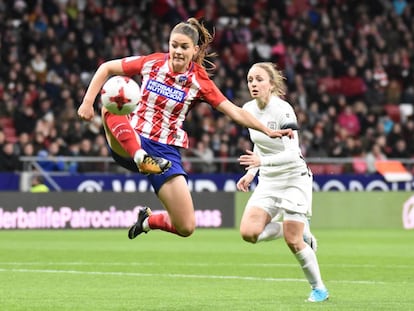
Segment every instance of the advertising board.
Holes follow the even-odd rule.
[[[153,214],[163,210],[160,202],[153,193],[112,193],[108,192],[96,193],[78,193],[74,192],[56,193],[28,193],[2,192],[1,197],[0,208],[0,229],[72,229],[127,228],[135,222],[138,209],[144,205],[151,207]],[[235,226],[234,205],[234,193],[194,193],[193,198],[195,206],[196,226],[204,228],[231,228]]]

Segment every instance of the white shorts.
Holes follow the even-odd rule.
[[[246,205],[246,209],[252,207],[262,208],[264,210],[273,218],[279,215],[283,215],[284,219],[295,214],[302,214],[308,217],[312,215],[312,188],[313,180],[312,176],[305,174],[303,175],[299,174],[294,176],[279,178],[260,178],[257,186],[253,192]]]

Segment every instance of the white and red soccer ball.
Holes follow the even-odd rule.
[[[124,76],[113,76],[105,82],[101,90],[101,101],[103,106],[110,112],[114,114],[121,115],[125,115],[129,114],[134,111],[138,104],[141,98],[141,90],[139,85],[132,79],[128,77]]]

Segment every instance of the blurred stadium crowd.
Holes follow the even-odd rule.
[[[96,105],[97,116],[90,124],[77,118],[76,112],[92,74],[103,60],[168,50],[169,31],[177,23],[193,16],[201,19],[210,30],[216,32],[212,50],[219,55],[213,59],[216,66],[213,79],[228,98],[240,106],[249,99],[245,75],[253,62],[268,61],[276,63],[286,76],[287,99],[295,108],[301,128],[301,145],[304,156],[308,158],[328,157],[356,159],[352,165],[343,169],[359,173],[374,172],[373,161],[384,158],[414,158],[414,120],[413,115],[414,93],[414,1],[404,0],[283,0],[152,0],[0,0],[0,171],[14,171],[23,169],[18,156],[56,156],[56,161],[42,161],[43,168],[50,171],[63,171],[82,172],[109,169],[101,163],[71,163],[59,161],[59,156],[109,156],[102,130],[98,101]],[[191,148],[185,152],[188,157],[200,157],[200,163],[185,163],[189,172],[239,172],[243,169],[236,163],[214,163],[213,159],[226,159],[236,157],[251,146],[247,130],[238,126],[222,115],[202,104],[192,109],[185,126],[191,138]]]

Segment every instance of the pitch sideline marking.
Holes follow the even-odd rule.
[[[211,279],[237,280],[256,281],[281,282],[307,282],[303,279],[287,278],[267,278],[243,276],[231,276],[209,275],[202,275],[180,274],[165,274],[143,273],[121,272],[113,272],[91,271],[67,270],[36,269],[8,269],[0,268],[0,272],[8,272],[31,273],[41,273],[64,274],[96,275],[111,276],[121,276],[144,277],[156,277],[179,278]],[[343,280],[339,281],[331,280],[329,282],[343,283],[358,284],[370,284],[375,285],[382,284],[386,284],[386,282],[378,281],[351,281]]]
[[[0,262],[0,266],[2,265],[13,266],[11,265],[20,266],[66,266],[88,266],[92,265],[97,266],[159,266],[162,264],[150,262],[130,262],[126,263],[114,262],[92,262],[74,261],[72,262]],[[298,264],[290,264],[268,263],[242,263],[237,266],[246,267],[291,267],[296,268]],[[324,263],[323,265],[324,267],[347,268],[376,268],[380,266],[371,264],[334,264]],[[210,263],[189,263],[169,262],[168,265],[171,266],[193,266],[197,267],[210,266]],[[388,268],[399,269],[406,269],[413,268],[413,265],[388,265]],[[215,263],[214,266],[234,266],[234,263]],[[387,265],[381,265],[382,268],[387,267]],[[162,265],[164,266],[167,264],[163,263]]]

